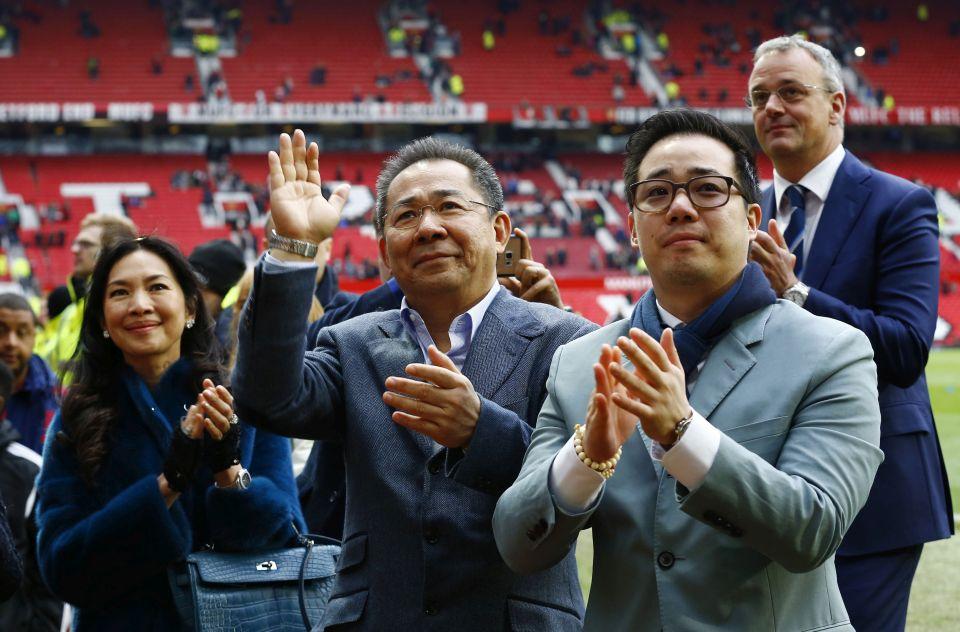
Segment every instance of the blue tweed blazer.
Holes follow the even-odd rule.
[[[516,478],[543,400],[551,356],[560,345],[596,328],[591,322],[548,306],[523,302],[502,290],[492,302],[474,338],[463,369],[481,398],[480,418],[468,451],[444,449],[425,436],[395,424],[382,398],[386,377],[403,375],[406,364],[423,361],[422,351],[403,327],[398,310],[363,315],[322,331],[314,350],[304,353],[304,338],[314,276],[313,268],[265,269],[262,263],[256,269],[253,289],[241,319],[237,364],[233,376],[237,405],[244,418],[282,435],[339,440],[344,444],[347,490],[343,548],[335,587],[323,624],[345,626],[339,629],[494,630],[580,630],[584,608],[572,550],[557,566],[524,578],[510,571],[497,552],[490,523],[498,497]]]

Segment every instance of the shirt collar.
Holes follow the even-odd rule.
[[[825,202],[835,176],[845,156],[845,151],[841,143],[830,154],[803,176],[799,182],[793,183],[786,179],[774,169],[774,188],[776,209],[780,208],[782,198],[787,188],[795,184],[799,184],[816,196],[821,203]]]
[[[490,305],[493,301],[501,287],[499,283],[495,281],[484,297],[466,312],[455,317],[451,323],[449,331],[456,331],[464,317],[469,317],[471,327],[469,340],[473,339]],[[413,323],[414,315],[422,321],[421,317],[413,308],[409,307],[406,295],[401,300],[400,310],[401,320],[410,333],[416,338]]]
[[[656,306],[661,320],[668,328],[675,329],[679,326],[684,325],[683,321],[670,313],[662,307],[658,300],[656,300]]]

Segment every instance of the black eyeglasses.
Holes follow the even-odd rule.
[[[463,216],[476,211],[467,207],[467,204],[475,204],[496,210],[494,206],[478,201],[467,200],[458,198],[448,198],[435,205],[416,206],[403,204],[393,207],[388,213],[385,223],[390,228],[401,231],[415,230],[420,226],[425,210],[429,209],[444,223],[456,220]]]
[[[821,90],[829,94],[834,92],[824,87],[811,84],[795,83],[789,83],[781,86],[772,92],[768,90],[758,89],[752,90],[749,95],[744,98],[745,103],[747,107],[756,110],[763,109],[768,102],[772,94],[777,94],[780,100],[785,103],[795,103],[800,101],[807,97],[812,90]]]
[[[732,177],[717,175],[706,175],[692,178],[686,182],[680,183],[664,179],[652,179],[636,182],[630,186],[630,199],[632,207],[641,212],[654,214],[666,211],[672,203],[679,189],[683,189],[694,206],[705,209],[721,207],[728,202],[734,185],[742,191],[742,187]]]

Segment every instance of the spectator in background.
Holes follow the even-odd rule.
[[[216,239],[196,246],[188,258],[190,264],[198,276],[201,286],[201,293],[209,314],[213,320],[219,319],[224,298],[240,279],[246,269],[243,253],[235,244],[225,239]]]
[[[309,81],[311,85],[318,86],[323,86],[326,81],[327,68],[322,64],[318,64],[310,71]]]
[[[6,522],[22,562],[23,579],[17,592],[5,601],[0,595],[0,631],[58,632],[63,616],[63,603],[53,597],[42,581],[38,565],[36,547],[37,530],[33,510],[36,478],[41,466],[41,455],[18,441],[21,437],[10,420],[4,417],[4,405],[10,401],[16,379],[6,364],[0,363],[0,503],[6,502],[6,521],[0,511],[0,521]]]
[[[86,65],[86,70],[89,78],[94,80],[98,79],[100,70],[100,62],[99,58],[94,56],[89,56]]]
[[[70,294],[71,302],[57,317],[50,319],[36,342],[35,350],[56,374],[61,375],[67,384],[69,380],[67,365],[73,356],[77,346],[83,314],[88,280],[93,271],[99,252],[119,239],[136,237],[137,229],[132,221],[123,216],[93,212],[81,219],[80,230],[72,242],[71,251],[74,256],[74,267],[65,287]]]
[[[13,427],[19,434],[21,443],[31,450],[38,453],[42,451],[46,430],[58,408],[57,396],[58,391],[56,378],[45,362],[33,352],[38,321],[28,301],[19,294],[5,293],[0,295],[0,360],[14,375],[12,394],[5,399],[7,416]]]
[[[885,456],[866,504],[850,528],[835,558],[839,585],[853,625],[859,630],[902,630],[905,625],[910,588],[925,542],[950,537],[954,529],[952,504],[924,372],[936,328],[940,253],[935,201],[927,190],[864,165],[842,146],[846,99],[838,63],[829,51],[796,35],[766,41],[757,49],[748,88],[757,140],[774,165],[774,183],[762,196],[766,233],[758,232],[751,257],[761,264],[776,293],[813,314],[836,319],[861,329],[871,341],[879,380],[879,402],[882,419],[880,446]]]

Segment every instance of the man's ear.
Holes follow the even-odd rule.
[[[762,210],[759,204],[755,203],[752,203],[747,206],[746,213],[746,217],[748,228],[748,233],[749,241],[753,241],[756,237],[758,229],[762,220]]]
[[[841,92],[836,92],[831,97],[831,104],[830,123],[833,125],[838,125],[843,126],[844,120],[846,103],[845,94]]]
[[[381,236],[378,239],[378,249],[381,260],[387,269],[393,274],[392,268],[387,252],[385,237]]]
[[[639,249],[640,246],[639,237],[637,233],[637,229],[635,224],[635,220],[633,211],[631,210],[628,214],[627,222],[628,224],[628,229],[630,234],[631,244],[635,247]]]
[[[509,215],[503,211],[498,211],[493,219],[493,223],[497,244],[497,253],[503,252],[509,239],[512,234],[512,225]]]

